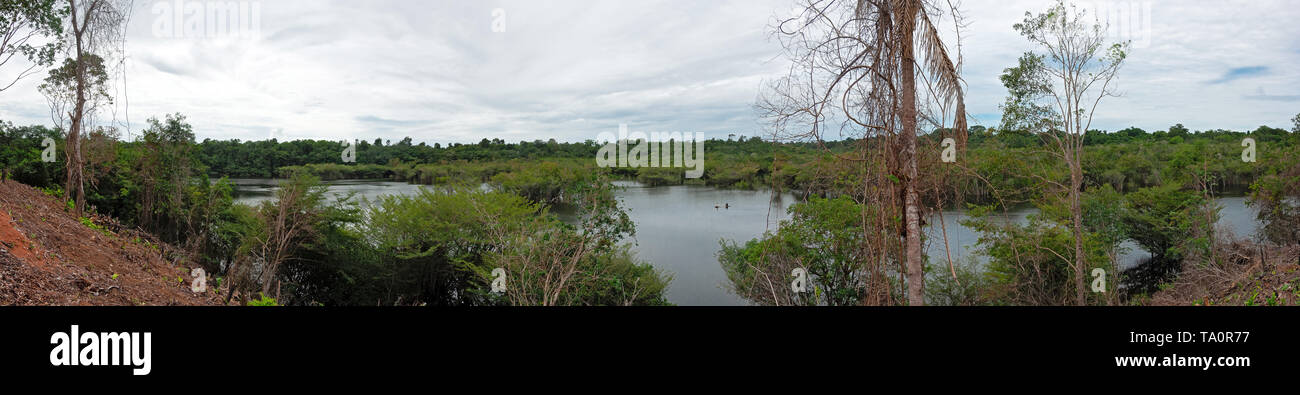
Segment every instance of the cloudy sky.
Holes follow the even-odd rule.
[[[116,120],[138,130],[146,118],[176,112],[187,115],[200,139],[362,139],[411,137],[424,143],[475,142],[485,137],[511,141],[555,138],[562,141],[583,141],[628,123],[634,130],[700,132],[712,135],[764,133],[753,105],[766,82],[780,77],[787,65],[769,31],[774,17],[788,15],[795,0],[375,1],[244,1],[249,11],[242,13],[254,37],[212,37],[208,33],[188,34],[184,23],[168,23],[188,7],[209,7],[217,2],[136,0],[127,38],[124,81],[119,80]],[[1160,131],[1177,122],[1194,129],[1251,129],[1264,124],[1287,128],[1300,106],[1300,8],[1293,0],[1159,0],[1105,3],[1150,7],[1150,22],[1139,19],[1129,32],[1136,46],[1119,82],[1124,96],[1104,101],[1094,126],[1111,130],[1134,126]],[[995,125],[1005,92],[996,77],[1029,47],[1010,27],[1028,10],[1044,10],[1047,0],[963,0],[967,26],[962,32],[969,111],[979,124]],[[36,90],[40,78],[29,78],[0,94],[0,119],[20,124],[51,124],[47,103]],[[0,70],[0,78],[13,74],[15,66]]]

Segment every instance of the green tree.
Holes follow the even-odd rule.
[[[1053,141],[1059,155],[1070,172],[1069,184],[1063,186],[1069,198],[1075,249],[1073,266],[1077,305],[1086,304],[1084,280],[1087,268],[1081,200],[1084,178],[1082,165],[1085,134],[1090,128],[1097,104],[1102,98],[1115,95],[1112,84],[1127,55],[1128,42],[1108,45],[1104,27],[1091,23],[1085,13],[1073,6],[1067,7],[1063,0],[1058,0],[1051,8],[1036,15],[1027,11],[1023,21],[1014,25],[1015,29],[1042,52],[1028,52],[1021,57],[1019,65],[1009,70],[1004,76],[1021,76],[1017,78],[1003,78],[1004,82],[1016,83],[1010,91],[1025,94],[1027,98],[1009,99],[1007,104],[1033,103],[1041,100],[1055,106],[1054,111],[1061,118],[1050,123],[1052,128],[1041,134]],[[1020,115],[1042,115],[1042,108],[1034,105],[1022,111],[1011,111]]]
[[[1163,261],[1177,261],[1183,256],[1185,245],[1192,235],[1197,218],[1194,211],[1204,203],[1202,197],[1196,194],[1181,190],[1176,184],[1156,187],[1144,188],[1126,195],[1126,206],[1122,218],[1128,236]]]
[[[17,73],[13,80],[0,87],[0,92],[7,90],[22,79],[39,71],[41,67],[47,67],[53,63],[56,55],[62,48],[64,43],[62,33],[62,20],[68,13],[67,7],[59,0],[8,0],[0,3],[0,44],[0,68],[8,64],[16,55],[21,55],[31,63],[27,68]]]
[[[1291,164],[1279,170],[1274,174],[1269,174],[1259,178],[1251,185],[1250,204],[1258,208],[1257,218],[1263,223],[1262,231],[1264,238],[1279,245],[1300,245],[1300,162],[1296,162],[1292,155]]]
[[[867,262],[870,258],[862,245],[866,243],[864,230],[871,219],[862,217],[863,208],[846,195],[831,199],[815,197],[806,203],[799,203],[788,208],[792,218],[784,221],[775,233],[738,245],[734,242],[723,240],[719,260],[730,281],[732,292],[753,303],[764,305],[824,305],[837,306],[860,305],[869,292],[891,292],[887,289],[868,290],[866,278]],[[795,269],[802,269],[806,275],[805,289],[801,292],[792,288]]]
[[[1170,127],[1168,131],[1168,135],[1170,138],[1177,137],[1181,139],[1185,138],[1189,135],[1190,131],[1180,123]]]
[[[122,0],[68,0],[64,31],[70,44],[69,52],[63,66],[52,70],[41,90],[46,94],[56,118],[61,119],[66,115],[69,122],[65,154],[67,158],[65,190],[69,197],[75,197],[75,209],[79,215],[85,208],[85,186],[84,161],[82,149],[82,131],[90,122],[101,101],[112,101],[106,90],[108,55],[112,53],[112,46],[119,43],[123,36],[122,28],[130,7]]]

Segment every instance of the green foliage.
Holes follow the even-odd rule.
[[[517,305],[663,305],[668,303],[662,294],[671,278],[645,263],[636,261],[627,249],[619,246],[620,241],[634,234],[634,225],[614,196],[612,187],[604,177],[594,177],[578,184],[568,192],[577,210],[578,226],[570,226],[549,215],[533,216],[521,221],[503,221],[489,217],[483,221],[486,233],[484,239],[496,246],[485,253],[481,262],[466,262],[465,267],[479,275],[485,289],[495,277],[490,273],[495,269],[504,269],[510,278],[508,287],[499,300]],[[488,212],[476,206],[475,212]]]
[[[21,55],[33,64],[42,68],[53,64],[55,58],[66,42],[62,30],[64,17],[68,16],[68,7],[60,0],[8,0],[0,3],[0,32],[6,37],[0,44],[0,66],[8,62],[11,56]],[[13,81],[0,81],[0,91],[4,91],[30,72],[40,68],[34,67],[30,70],[21,70],[17,73],[5,75],[18,75]]]
[[[57,199],[62,199],[63,193],[63,189],[57,186],[47,188],[45,187],[40,187],[36,188],[44,194],[48,196],[53,197]]]
[[[973,228],[981,233],[978,244],[980,251],[988,256],[987,275],[991,286],[989,300],[996,304],[1031,305],[1066,305],[1074,303],[1075,287],[1073,280],[1075,256],[1074,239],[1062,207],[1040,203],[1041,215],[1031,215],[1026,223],[1020,224],[1005,220],[993,206],[973,207],[970,211],[971,219],[963,221],[963,225]],[[1096,268],[1104,269],[1108,273],[1115,273],[1116,268],[1107,253],[1114,248],[1115,238],[1088,230],[1083,236],[1086,267],[1084,272],[1089,273]],[[1102,304],[1101,295],[1088,291],[1089,303]]]
[[[370,164],[354,165],[330,163],[320,163],[318,164],[309,164],[298,166],[287,166],[276,169],[275,176],[281,178],[292,178],[296,175],[311,175],[327,181],[331,180],[354,179],[383,179],[392,178],[395,169],[389,166]]]
[[[92,53],[80,54],[80,59],[73,57],[67,57],[61,66],[50,70],[48,75],[38,89],[50,102],[66,104],[75,103],[79,96],[78,88],[83,82],[87,89],[81,94],[90,103],[109,103],[113,102],[113,96],[108,93],[108,70],[103,57]]]
[[[926,271],[930,274],[926,281],[926,301],[928,305],[949,306],[972,306],[988,304],[989,291],[992,287],[990,281],[991,277],[986,275],[982,269],[982,265],[975,256],[968,256],[963,260],[954,262],[951,268],[945,264],[933,265]]]
[[[90,218],[80,217],[79,222],[91,229],[97,231],[106,236],[112,236],[113,234],[111,231],[98,224],[94,223]]]
[[[864,269],[867,258],[862,244],[866,242],[864,235],[864,220],[871,224],[872,218],[863,216],[864,207],[846,196],[831,199],[814,197],[806,203],[799,203],[788,208],[792,218],[783,222],[775,234],[769,234],[741,245],[724,240],[719,255],[720,262],[729,279],[733,292],[754,303],[769,305],[857,305],[868,292],[868,283]],[[797,293],[791,290],[792,273],[797,268],[807,272],[807,292]]]
[[[1191,239],[1194,224],[1198,221],[1195,210],[1205,202],[1200,196],[1180,189],[1176,186],[1162,186],[1141,189],[1126,196],[1125,210],[1122,217],[1128,236],[1158,257],[1166,260],[1177,261],[1183,256],[1187,241]]]
[[[257,299],[248,301],[247,305],[250,306],[264,307],[271,306],[280,306],[275,298],[271,298],[263,294],[258,294],[261,296]]]
[[[666,298],[666,291],[673,277],[648,263],[637,259],[627,244],[612,250],[594,254],[589,263],[584,266],[584,272],[589,278],[576,287],[570,299],[574,304],[597,305],[628,305],[663,306],[670,305]]]
[[[826,195],[844,191],[845,183],[864,177],[863,168],[833,158],[873,139],[794,144],[766,142],[753,137],[737,141],[715,139],[704,142],[707,160],[702,179],[684,179],[678,168],[594,168],[596,143],[505,142],[497,140],[451,146],[412,144],[408,139],[395,143],[361,141],[357,147],[357,163],[339,164],[343,144],[336,141],[303,140],[284,142],[274,140],[245,142],[204,140],[197,155],[212,176],[288,178],[302,172],[324,179],[383,179],[429,185],[506,186],[537,201],[555,200],[558,192],[575,179],[574,173],[589,173],[639,181],[648,185],[705,184],[725,188],[747,189],[765,187]],[[1170,141],[1167,131],[1153,134],[1134,127],[1111,133],[1092,129],[1085,133],[1084,180],[1086,186],[1110,185],[1120,193],[1173,182],[1188,185],[1195,173],[1213,181],[1209,186],[1216,191],[1243,190],[1259,176],[1258,168],[1280,162],[1280,153],[1295,149],[1295,142],[1275,136],[1278,129],[1263,127],[1250,132],[1215,130],[1180,133],[1181,143]],[[1044,181],[1024,174],[1042,174],[1049,180],[1065,174],[1049,167],[1059,165],[1059,158],[1044,151],[1051,134],[1035,133],[1027,126],[1028,118],[1016,126],[997,128],[973,127],[963,161],[977,169],[976,175],[962,172],[947,178],[949,185],[960,190],[968,202],[984,204],[1003,199],[1009,204],[1032,201],[1042,195]],[[1277,142],[1259,145],[1259,164],[1230,160],[1241,154],[1240,140],[1247,136]],[[921,135],[921,145],[939,145],[939,138]]]
[[[1108,185],[1104,185],[1098,188],[1089,189],[1081,196],[1081,204],[1083,213],[1082,220],[1084,228],[1089,232],[1093,233],[1105,244],[1115,246],[1127,238],[1128,234],[1122,221],[1125,213],[1124,208],[1125,197]]]
[[[374,304],[474,305],[479,304],[663,304],[669,277],[635,258],[621,243],[634,229],[608,191],[608,177],[637,180],[649,185],[704,184],[734,188],[768,187],[805,193],[811,200],[792,209],[792,220],[774,233],[740,244],[724,242],[720,257],[736,291],[756,303],[823,305],[856,304],[867,294],[897,293],[888,272],[874,282],[860,272],[862,243],[889,238],[861,224],[870,209],[843,195],[866,176],[866,165],[833,157],[875,140],[848,140],[815,144],[778,144],[747,137],[738,141],[708,140],[704,179],[687,180],[679,168],[596,168],[594,143],[523,142],[511,145],[499,140],[448,147],[401,142],[360,142],[357,164],[338,164],[339,141],[194,141],[194,131],[179,114],[151,120],[137,141],[119,141],[108,133],[105,159],[89,167],[88,202],[99,211],[195,252],[208,272],[222,276],[234,261],[254,262],[253,245],[267,234],[267,208],[233,204],[229,180],[209,180],[208,175],[391,179],[435,186],[416,196],[382,198],[366,206],[346,198],[331,201],[322,193],[297,208],[312,213],[313,236],[299,241],[277,278],[283,281],[283,304],[369,305]],[[1209,245],[1197,226],[1204,207],[1178,200],[1202,182],[1213,192],[1252,186],[1271,238],[1282,244],[1296,238],[1296,140],[1281,129],[1262,127],[1250,132],[1196,131],[1179,125],[1153,134],[1134,127],[1115,132],[1087,131],[1083,203],[1087,262],[1107,268],[1120,241],[1130,237],[1165,246],[1161,251],[1170,258]],[[989,263],[958,262],[955,280],[945,264],[931,264],[927,298],[936,304],[1029,303],[1057,304],[1073,291],[1066,275],[1073,250],[1061,207],[1045,186],[1069,177],[1044,147],[1044,139],[1025,131],[974,127],[962,162],[971,171],[953,173],[943,180],[966,202],[1012,205],[1034,201],[1044,209],[1040,219],[1021,227],[984,228]],[[17,127],[0,121],[0,164],[16,179],[61,198],[62,164],[40,162],[41,140],[48,137],[62,144],[60,132],[39,126]],[[575,269],[572,280],[557,297],[541,291],[542,274],[551,268]],[[487,291],[490,269],[505,267],[519,293],[498,295]],[[809,294],[771,297],[772,289],[788,291],[794,267],[809,270]],[[546,208],[563,203],[584,209],[580,226],[563,225]],[[1260,141],[1258,163],[1240,162],[1241,139],[1248,136]],[[921,144],[938,145],[937,136],[921,136]],[[133,240],[158,251],[157,244]]]
[[[383,299],[394,304],[398,298],[413,303],[423,302],[433,305],[486,304],[491,301],[481,293],[468,292],[480,288],[477,275],[464,269],[464,264],[482,262],[484,253],[495,247],[487,238],[487,218],[506,224],[521,224],[544,212],[542,208],[517,195],[473,189],[436,190],[425,188],[419,194],[408,196],[385,196],[370,204],[362,230],[369,244],[374,245],[377,251],[375,270],[348,276],[358,283],[370,278],[381,282],[384,294],[393,296]]]
[[[0,172],[8,172],[8,178],[31,186],[40,188],[48,194],[57,191],[56,197],[62,197],[62,179],[65,171],[62,160],[63,138],[59,131],[40,126],[15,127],[10,122],[0,121]],[[56,162],[42,162],[41,155],[45,148],[42,143],[48,137],[56,142]]]
[[[311,227],[316,232],[295,251],[281,273],[286,299],[290,304],[363,305],[379,304],[432,305],[553,304],[580,305],[665,305],[664,293],[670,277],[635,259],[628,250],[616,243],[631,233],[631,222],[614,201],[607,182],[591,179],[596,184],[572,186],[565,192],[586,207],[579,228],[559,222],[544,206],[518,194],[457,185],[422,189],[415,195],[384,196],[361,205],[344,198],[330,204],[315,202],[325,207]],[[490,270],[499,267],[509,270],[509,292],[501,295],[489,292]],[[552,293],[539,292],[548,273],[571,273],[562,286],[551,288]]]
[[[685,181],[684,172],[687,170],[683,168],[642,168],[637,171],[636,181],[644,185],[652,187],[656,186],[675,185],[680,185]]]
[[[1272,174],[1265,175],[1252,184],[1249,203],[1258,208],[1258,218],[1263,224],[1262,233],[1267,240],[1280,245],[1300,245],[1300,163],[1293,160],[1293,165],[1274,170]],[[1300,116],[1296,120],[1300,122]],[[1300,129],[1300,123],[1296,126]],[[1291,158],[1297,158],[1292,154]]]
[[[1026,53],[1020,57],[1018,66],[1005,69],[999,78],[1010,93],[1004,103],[999,106],[1002,111],[1002,123],[998,128],[1009,137],[1014,136],[1009,142],[1011,147],[1020,148],[1035,145],[1030,134],[1060,129],[1059,115],[1051,106],[1038,103],[1039,99],[1050,93],[1052,80],[1045,68],[1044,56],[1031,53]]]
[[[515,194],[526,198],[531,201],[546,204],[564,203],[566,192],[571,192],[582,185],[593,173],[591,169],[582,168],[573,164],[563,165],[559,163],[548,161],[543,161],[514,171],[498,173],[491,178],[491,182],[498,190]]]

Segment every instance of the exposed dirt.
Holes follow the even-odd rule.
[[[7,210],[0,210],[0,224],[9,224],[12,226],[0,226],[0,249],[6,250],[10,254],[21,260],[28,262],[39,267],[44,267],[46,263],[46,253],[37,249],[36,245],[28,239],[25,235],[12,225],[15,221],[9,216]]]
[[[26,185],[12,181],[1,181],[0,186],[0,305],[220,305],[219,297],[210,291],[196,294],[190,290],[190,259],[177,249],[159,242],[149,234],[133,230],[125,230],[111,218],[96,216],[90,219],[96,230],[68,211],[64,203]]]
[[[1171,285],[1153,295],[1147,304],[1156,305],[1189,305],[1212,306],[1226,305],[1241,306],[1261,306],[1300,305],[1300,246],[1268,246],[1242,241],[1233,241],[1216,246],[1216,250],[1225,255],[1219,258],[1227,262],[1216,265],[1202,265],[1185,261],[1183,272]]]

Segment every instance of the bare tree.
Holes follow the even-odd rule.
[[[830,133],[863,137],[858,154],[844,159],[863,162],[869,168],[886,170],[869,172],[861,187],[861,199],[874,206],[877,223],[862,225],[869,236],[866,249],[881,259],[870,270],[869,290],[880,295],[863,299],[869,303],[888,304],[892,295],[879,293],[889,285],[883,259],[893,253],[903,259],[909,305],[924,305],[923,220],[931,210],[924,204],[923,190],[936,190],[922,183],[917,137],[922,124],[932,131],[952,131],[963,147],[966,128],[963,90],[960,75],[960,46],[955,61],[940,37],[940,28],[933,22],[947,15],[952,18],[955,30],[960,31],[961,17],[956,4],[934,0],[804,0],[797,15],[780,20],[774,30],[792,64],[789,75],[773,84],[771,91],[760,99],[758,106],[773,124],[774,138],[823,141]],[[888,234],[902,235],[902,246],[889,238]],[[879,232],[890,228],[897,232]]]

